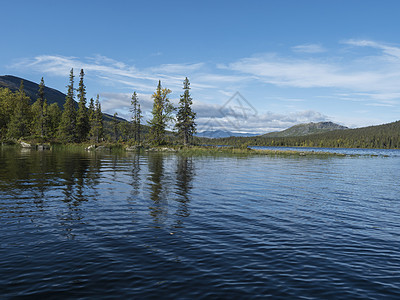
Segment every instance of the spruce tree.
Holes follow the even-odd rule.
[[[186,77],[183,83],[184,85],[183,90],[184,88],[184,94],[180,98],[178,112],[176,116],[177,122],[175,126],[178,130],[178,134],[183,138],[184,145],[188,145],[196,130],[196,124],[194,120],[196,115],[192,110],[191,105],[192,107],[192,99],[190,95],[190,84],[188,78]]]
[[[96,142],[99,142],[102,138],[103,140],[103,115],[101,109],[101,105],[99,99],[99,95],[97,95],[95,106],[95,132]]]
[[[97,143],[103,138],[103,118],[101,110],[101,107],[99,99],[99,95],[98,94],[96,100],[95,104],[93,98],[90,99],[89,109],[90,129],[90,139]]]
[[[47,130],[46,135],[51,138],[55,137],[57,135],[57,131],[59,127],[62,113],[57,103],[53,103],[47,107],[47,116],[46,120],[47,126]]]
[[[7,136],[10,138],[17,139],[24,137],[28,135],[30,130],[30,101],[29,97],[25,94],[23,81],[21,81],[20,87],[17,93],[16,91],[16,96],[13,113],[10,119],[8,126]]]
[[[136,92],[134,92],[131,99],[131,108],[132,118],[133,136],[136,143],[140,143],[141,119],[142,118],[140,106]]]
[[[59,130],[59,137],[62,141],[67,142],[76,142],[76,112],[74,98],[74,80],[73,69],[71,69],[70,74],[69,81],[68,90],[65,103],[63,112],[61,118]]]
[[[77,116],[76,125],[76,134],[77,140],[78,142],[82,142],[86,140],[90,130],[88,112],[86,106],[86,88],[83,82],[83,79],[85,74],[83,68],[82,70],[81,68],[79,85],[77,90],[78,92],[78,99],[79,99]]]
[[[48,110],[49,106],[48,105],[47,100],[48,99],[44,98],[42,113],[42,137],[48,137],[49,131],[49,119]]]
[[[152,112],[153,117],[148,123],[150,126],[150,138],[151,142],[155,145],[160,145],[165,143],[165,132],[168,122],[173,119],[171,115],[174,110],[172,105],[169,100],[168,96],[172,91],[161,86],[161,81],[159,81],[156,92],[151,96],[154,100]]]
[[[7,128],[9,124],[11,116],[12,116],[14,111],[16,100],[15,93],[11,92],[11,90],[7,88],[0,88],[0,139],[4,139],[7,133]]]
[[[36,101],[32,106],[32,114],[33,118],[32,127],[32,133],[43,138],[44,136],[45,126],[44,103],[45,99],[44,98],[44,86],[45,88],[43,76],[39,85],[38,93],[38,97]]]
[[[89,136],[91,140],[94,140],[94,136],[95,118],[95,107],[94,100],[92,97],[89,102],[88,112],[89,126]]]
[[[137,131],[136,129],[137,138],[137,142],[140,143],[141,137],[141,125],[142,113],[140,105],[140,103],[138,103],[138,105],[136,115],[136,123]]]
[[[112,119],[112,125],[115,142],[116,141],[118,140],[118,126],[119,122],[117,118],[118,114],[119,113],[115,112]]]

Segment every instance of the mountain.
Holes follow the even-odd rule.
[[[24,85],[24,90],[26,94],[31,100],[32,105],[37,99],[37,95],[39,87],[39,84],[33,82],[25,79],[9,75],[0,76],[0,88],[8,88],[13,92],[18,91],[22,80]],[[44,91],[45,97],[49,105],[53,103],[57,103],[60,108],[63,109],[64,103],[67,95],[55,89],[45,86]],[[113,116],[109,115],[110,114],[103,113],[104,119],[109,121],[112,120]],[[123,121],[127,120],[117,117],[118,120]],[[79,104],[75,101],[77,108]]]
[[[31,98],[31,103],[33,103],[37,100],[37,96],[39,85],[31,81],[21,78],[9,75],[0,76],[0,88],[7,88],[14,92],[18,90],[23,79],[24,89],[27,96]],[[63,108],[66,96],[65,94],[55,89],[46,86],[44,89],[45,97],[49,103],[47,104],[57,103],[60,108]]]
[[[197,137],[212,138],[216,138],[235,137],[243,137],[258,136],[258,134],[244,133],[239,133],[228,131],[221,130],[217,130],[213,131],[209,130],[207,131],[203,131],[196,134]]]
[[[332,122],[320,122],[316,123],[310,122],[312,123],[301,124],[293,126],[285,130],[278,132],[271,132],[260,136],[263,137],[292,137],[303,136],[321,133],[337,130],[343,130],[349,128]]]

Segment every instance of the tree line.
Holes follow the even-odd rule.
[[[234,137],[214,139],[210,139],[200,138],[202,144],[241,146],[243,147],[252,146],[276,146],[280,147],[284,146],[305,147],[317,147],[340,148],[372,148],[389,149],[400,148],[400,121],[390,123],[376,126],[353,129],[338,130],[304,136],[288,137],[265,137],[261,136],[251,137]]]
[[[52,142],[71,143],[93,142],[98,143],[102,141],[128,141],[137,145],[141,144],[162,145],[168,143],[172,136],[167,130],[167,126],[174,124],[175,135],[174,140],[177,136],[183,144],[187,145],[193,142],[193,136],[196,131],[196,114],[192,109],[192,99],[190,93],[190,84],[188,78],[184,79],[183,86],[184,92],[180,97],[179,105],[176,109],[169,100],[170,89],[163,88],[160,80],[152,97],[153,101],[152,117],[145,126],[142,121],[143,117],[140,101],[135,90],[132,96],[130,110],[132,117],[130,121],[124,121],[117,117],[116,112],[111,120],[104,117],[98,94],[96,100],[91,98],[87,106],[86,87],[84,83],[84,69],[80,70],[78,88],[74,87],[74,74],[71,68],[65,101],[62,111],[56,103],[48,104],[44,91],[44,81],[42,77],[37,94],[37,100],[31,105],[29,96],[25,95],[23,81],[17,91],[13,92],[7,88],[0,88],[0,141],[15,141],[23,139]],[[78,104],[76,106],[75,92]]]

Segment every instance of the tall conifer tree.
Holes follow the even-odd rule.
[[[140,142],[141,122],[141,118],[142,118],[140,106],[136,92],[134,92],[131,99],[131,108],[132,118],[133,134],[135,142],[139,143]]]
[[[103,116],[99,99],[99,95],[97,95],[97,97],[95,105],[96,113],[96,117],[98,129],[97,140],[103,139],[104,130],[103,121]]]
[[[32,106],[32,113],[33,117],[32,124],[32,133],[36,135],[41,135],[39,136],[43,138],[45,134],[45,121],[44,104],[45,100],[44,95],[44,86],[45,88],[43,76],[39,85],[38,93],[38,97],[36,101]]]
[[[178,130],[178,134],[183,138],[184,145],[188,145],[196,130],[195,116],[197,115],[193,112],[191,107],[192,105],[192,99],[190,95],[190,84],[188,78],[186,77],[183,83],[184,85],[183,89],[185,94],[181,95],[179,104],[178,111],[176,118],[177,118],[177,122],[175,126]]]
[[[63,112],[61,118],[59,130],[59,138],[65,142],[76,142],[76,112],[74,98],[74,80],[73,69],[71,69],[70,74],[69,81],[68,90],[65,103]]]
[[[156,145],[160,145],[165,143],[165,131],[168,123],[173,119],[171,115],[174,110],[174,108],[170,102],[168,96],[172,91],[161,86],[161,81],[159,81],[156,92],[151,96],[154,100],[152,112],[153,117],[148,123],[150,126],[150,138],[152,143]]]
[[[86,106],[86,88],[84,84],[83,79],[85,74],[83,68],[82,70],[81,68],[79,85],[77,90],[78,92],[78,99],[79,99],[77,116],[76,125],[76,132],[77,140],[78,142],[82,142],[86,140],[90,130],[88,112]]]

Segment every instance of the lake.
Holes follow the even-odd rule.
[[[380,150],[379,156],[340,157],[332,156],[208,156],[186,157],[174,154],[152,153],[116,153],[52,151],[25,151],[2,147],[0,151],[0,287],[1,299],[18,298],[56,299],[65,298],[207,299],[212,298],[233,299],[265,298],[284,299],[381,299],[400,298],[400,150]]]

